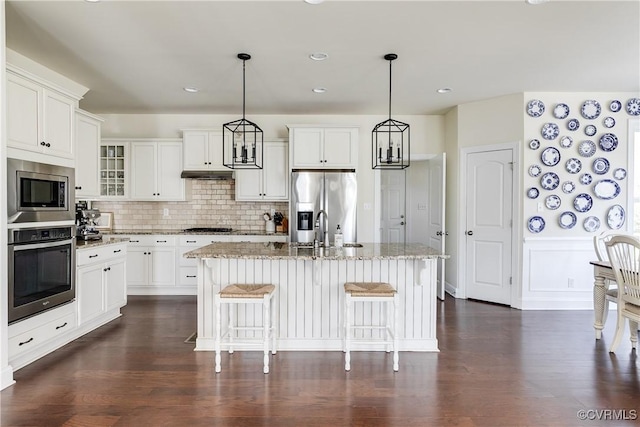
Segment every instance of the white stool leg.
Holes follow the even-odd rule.
[[[350,347],[351,325],[351,305],[352,301],[351,296],[348,292],[345,296],[345,371],[350,371]]]
[[[277,296],[275,299],[273,294],[271,297],[272,309],[271,314],[272,318],[271,329],[272,346],[271,350],[273,356],[277,353],[277,345],[276,341],[279,324],[278,319],[278,312],[279,314],[278,305],[278,301]]]
[[[385,328],[384,331],[386,343],[385,348],[387,353],[389,353],[392,347],[391,342],[392,338],[391,329],[391,320],[390,316],[389,311],[390,302],[388,301],[383,302],[384,324]]]
[[[270,318],[270,296],[266,294],[263,298],[263,354],[264,352],[263,359],[264,365],[263,370],[264,374],[269,374],[269,340]]]
[[[235,331],[234,327],[233,318],[235,315],[235,309],[236,303],[231,303],[227,305],[228,307],[228,326],[229,346],[228,350],[229,354],[233,354],[234,350],[233,347],[233,342]]]
[[[399,369],[398,341],[397,335],[398,327],[398,300],[397,295],[394,295],[393,300],[393,312],[394,317],[392,334],[393,336],[393,370],[397,372]]]
[[[216,327],[215,350],[215,372],[217,373],[221,372],[221,357],[220,353],[221,349],[221,305],[220,296],[216,294],[215,298],[216,312]]]

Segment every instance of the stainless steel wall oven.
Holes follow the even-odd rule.
[[[8,243],[8,271],[9,293],[8,303],[9,307],[8,316],[9,323],[25,318],[61,304],[75,300],[75,226],[60,226],[53,227],[10,229]]]

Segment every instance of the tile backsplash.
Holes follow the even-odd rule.
[[[192,227],[230,227],[236,230],[261,232],[265,231],[265,222],[262,214],[273,209],[288,216],[288,202],[245,202],[235,201],[235,180],[192,180],[191,185],[191,196],[188,201],[170,202],[122,201],[114,200],[93,202],[92,206],[103,212],[113,212],[113,219],[112,226],[114,231],[143,230],[179,230]],[[168,216],[164,216],[164,209],[168,209]]]

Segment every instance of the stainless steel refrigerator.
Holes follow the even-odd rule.
[[[356,223],[357,189],[356,173],[352,171],[328,171],[293,171],[291,179],[290,228],[290,242],[307,243],[313,243],[316,232],[318,241],[324,241],[325,230],[332,246],[334,241],[334,235],[339,224],[345,243],[356,242]],[[319,219],[319,229],[314,228]],[[326,216],[320,212],[325,211]]]

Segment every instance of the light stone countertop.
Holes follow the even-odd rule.
[[[81,240],[76,239],[76,250],[91,248],[95,248],[95,247],[127,242],[130,240],[126,238],[116,238],[106,239],[104,238],[100,240],[91,240],[87,241]]]
[[[225,258],[248,259],[300,259],[304,260],[323,259],[328,260],[357,259],[361,260],[370,259],[420,259],[449,258],[449,256],[423,244],[407,244],[403,245],[393,244],[362,243],[362,247],[345,247],[315,248],[308,246],[299,246],[282,243],[267,242],[263,243],[232,243],[222,242],[208,245],[185,253],[184,258]]]
[[[138,230],[117,230],[105,231],[104,234],[115,235],[241,235],[264,236],[270,235],[275,236],[288,236],[288,233],[267,233],[263,231],[233,230],[230,232],[197,232],[172,229],[164,229],[142,230],[136,229]]]

